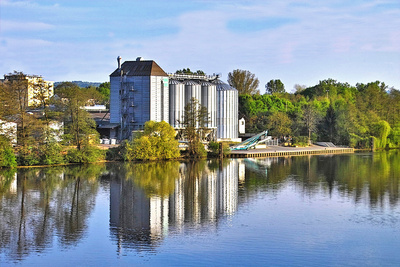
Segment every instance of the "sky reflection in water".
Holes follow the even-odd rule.
[[[93,165],[7,171],[0,172],[0,266],[16,263],[46,265],[152,265],[284,265],[288,266],[313,265],[393,265],[400,262],[400,257],[396,250],[400,244],[400,213],[399,202],[400,154],[396,151],[387,153],[233,160],[218,161],[141,163]]]

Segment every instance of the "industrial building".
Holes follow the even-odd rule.
[[[110,76],[110,125],[119,125],[116,131],[112,132],[110,138],[129,139],[134,131],[143,129],[145,122],[151,120],[159,122],[164,120],[178,130],[182,128],[180,122],[183,118],[184,108],[190,101],[192,97],[196,98],[202,106],[207,108],[209,115],[209,121],[207,126],[214,140],[238,140],[238,91],[220,80],[218,75],[207,76],[203,75],[168,74],[155,62],[151,60],[144,60],[140,57],[133,61],[126,61],[121,65],[121,58],[117,57],[118,67]]]

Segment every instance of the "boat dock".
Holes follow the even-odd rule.
[[[354,153],[354,148],[332,147],[326,147],[314,145],[307,147],[291,147],[271,146],[264,148],[244,150],[235,150],[231,151],[230,156],[232,158],[245,158],[268,157],[274,157],[297,156],[307,155],[330,154]]]

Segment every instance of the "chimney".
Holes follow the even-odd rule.
[[[121,68],[121,58],[119,55],[117,58],[118,66],[119,71]]]

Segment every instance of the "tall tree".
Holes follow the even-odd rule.
[[[229,85],[237,89],[240,95],[241,94],[247,94],[251,95],[255,94],[259,94],[258,85],[259,87],[259,82],[258,78],[254,74],[247,70],[243,70],[237,69],[232,72],[228,73],[228,81]]]
[[[28,81],[25,74],[21,72],[15,72],[11,75],[13,75],[14,79],[5,81],[2,85],[0,89],[0,103],[3,108],[0,109],[3,117],[7,117],[11,118],[18,123],[18,143],[25,146],[29,137],[29,126],[31,121],[33,117],[27,113],[31,109],[28,105]]]
[[[317,125],[319,121],[319,115],[315,108],[310,104],[307,104],[303,109],[303,121],[306,127],[308,134],[308,140],[310,144],[311,142],[311,133],[314,133],[317,129]]]
[[[205,156],[205,150],[203,144],[200,142],[204,139],[207,132],[206,124],[208,123],[209,119],[209,115],[206,107],[202,106],[196,98],[192,98],[189,103],[185,107],[184,114],[181,122],[184,128],[184,135],[188,142],[188,147],[189,155],[195,157],[201,157]]]
[[[284,84],[280,81],[282,80],[276,79],[278,80],[271,80],[265,85],[266,91],[266,93],[270,94],[279,93],[285,93],[285,91]]]
[[[91,100],[95,101],[98,96],[92,90],[81,88],[75,84],[70,82],[63,82],[57,86],[55,90],[60,100],[59,104],[64,112],[65,133],[64,137],[66,141],[70,141],[74,145],[76,145],[78,150],[80,150],[83,143],[88,140],[92,135],[94,140],[98,134],[95,121],[91,118],[88,112],[82,108]]]
[[[322,128],[321,130],[322,134],[322,136],[326,138],[326,141],[335,142],[336,142],[336,136],[337,138],[336,129],[336,114],[332,104],[330,104],[329,108],[328,108],[325,116],[321,124]]]

